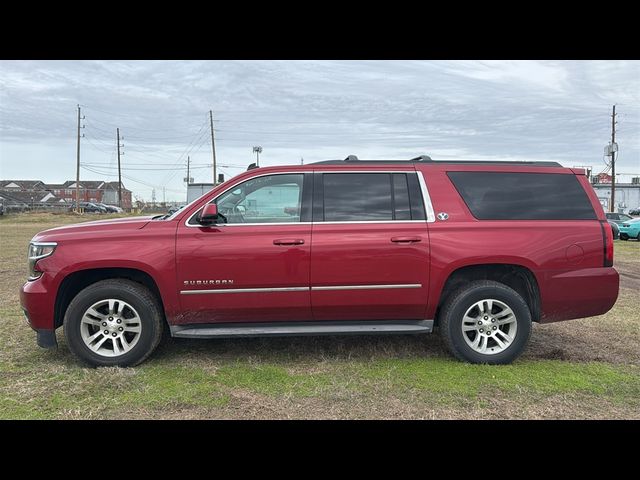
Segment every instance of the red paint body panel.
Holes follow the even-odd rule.
[[[313,253],[311,263],[311,285],[320,287],[354,285],[360,286],[410,284],[420,285],[420,288],[394,289],[318,290],[311,290],[314,320],[365,320],[388,319],[423,319],[429,283],[429,236],[426,222],[398,222],[371,224],[313,224]],[[421,238],[420,242],[405,244],[392,242],[391,237],[404,236]]]
[[[311,237],[311,226],[303,224],[280,225],[276,226],[242,225],[211,227],[188,227],[180,221],[176,242],[177,283],[175,288],[180,291],[203,290],[214,288],[230,289],[301,287],[306,291],[263,292],[180,295],[182,316],[174,323],[201,323],[292,320],[303,321],[312,319],[309,288]],[[297,245],[275,245],[273,241],[285,237],[305,242]],[[202,280],[233,280],[232,284],[203,285]],[[185,285],[190,281],[202,282],[194,285]]]
[[[44,276],[23,286],[20,297],[34,328],[53,329],[55,299],[63,279],[72,273],[93,268],[135,268],[150,274],[158,286],[169,324],[262,321],[433,319],[447,278],[460,267],[483,264],[512,264],[530,269],[538,284],[542,311],[540,321],[547,322],[604,314],[615,302],[618,292],[618,275],[614,268],[603,267],[604,247],[601,226],[598,220],[558,221],[480,221],[474,218],[447,176],[446,171],[476,171],[558,173],[573,175],[572,170],[558,167],[540,167],[434,164],[397,165],[359,165],[353,162],[348,165],[318,165],[262,168],[248,171],[217,187],[169,220],[155,221],[142,217],[69,226],[44,231],[34,237],[35,241],[54,241],[59,244],[54,254],[37,262]],[[184,221],[223,191],[259,174],[286,172],[419,170],[424,176],[435,213],[447,212],[447,221],[423,222],[333,223],[188,227]],[[293,291],[181,294],[186,290],[271,288],[279,289],[292,287]],[[414,288],[391,289],[314,290],[309,287],[363,286],[370,285],[418,285]],[[584,175],[577,175],[601,221],[606,217],[594,192]],[[406,243],[391,242],[394,237],[420,237],[420,242]],[[277,245],[273,240],[299,240],[304,243]]]

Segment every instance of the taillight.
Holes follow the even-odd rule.
[[[604,258],[603,267],[613,267],[613,233],[611,225],[606,221],[601,221],[601,225],[603,237],[603,242]]]

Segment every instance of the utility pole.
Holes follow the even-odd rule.
[[[217,175],[216,168],[216,162],[215,141],[214,134],[212,110],[210,110],[210,116],[211,138],[212,144],[213,166],[213,181],[214,187],[216,184]]]
[[[612,116],[612,125],[611,148],[611,169],[612,174],[611,191],[610,208],[610,212],[615,212],[615,184],[616,180],[615,165],[615,125],[617,122],[615,121],[616,113],[615,108],[617,106],[613,105]]]
[[[165,187],[163,187],[163,206],[166,206],[166,197],[165,193],[166,195]]]
[[[187,185],[191,184],[190,183],[190,158],[188,155],[187,164]]]
[[[80,141],[81,135],[80,137],[81,121],[81,109],[78,103],[77,107],[78,111],[77,130],[77,163],[76,186],[76,213],[80,213],[80,209],[79,205],[80,201],[80,190],[79,186],[80,172]]]
[[[122,208],[122,195],[121,188],[122,184],[121,177],[121,154],[120,149],[122,145],[120,143],[120,139],[119,128],[117,128],[117,146],[118,168],[118,177],[119,181],[118,186],[118,207]]]

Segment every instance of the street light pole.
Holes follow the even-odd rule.
[[[259,154],[262,153],[263,149],[261,146],[254,146],[253,148],[253,152],[255,152],[257,156],[256,162],[256,166],[259,167]]]

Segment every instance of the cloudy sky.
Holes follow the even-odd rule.
[[[602,151],[611,136],[611,105],[617,103],[619,158],[617,172],[640,174],[640,61],[0,61],[0,179],[40,179],[51,184],[76,178],[77,103],[82,107],[84,129],[81,144],[81,180],[117,179],[116,126],[124,137],[123,182],[138,197],[150,201],[153,188],[161,201],[164,187],[167,200],[185,201],[186,156],[190,156],[194,182],[212,181],[209,109],[213,110],[218,164],[227,178],[242,172],[255,158],[251,147],[262,145],[261,166],[344,158],[350,154],[372,159],[408,159],[425,153],[436,159],[553,160],[568,166],[593,166],[597,173],[606,169]]]

